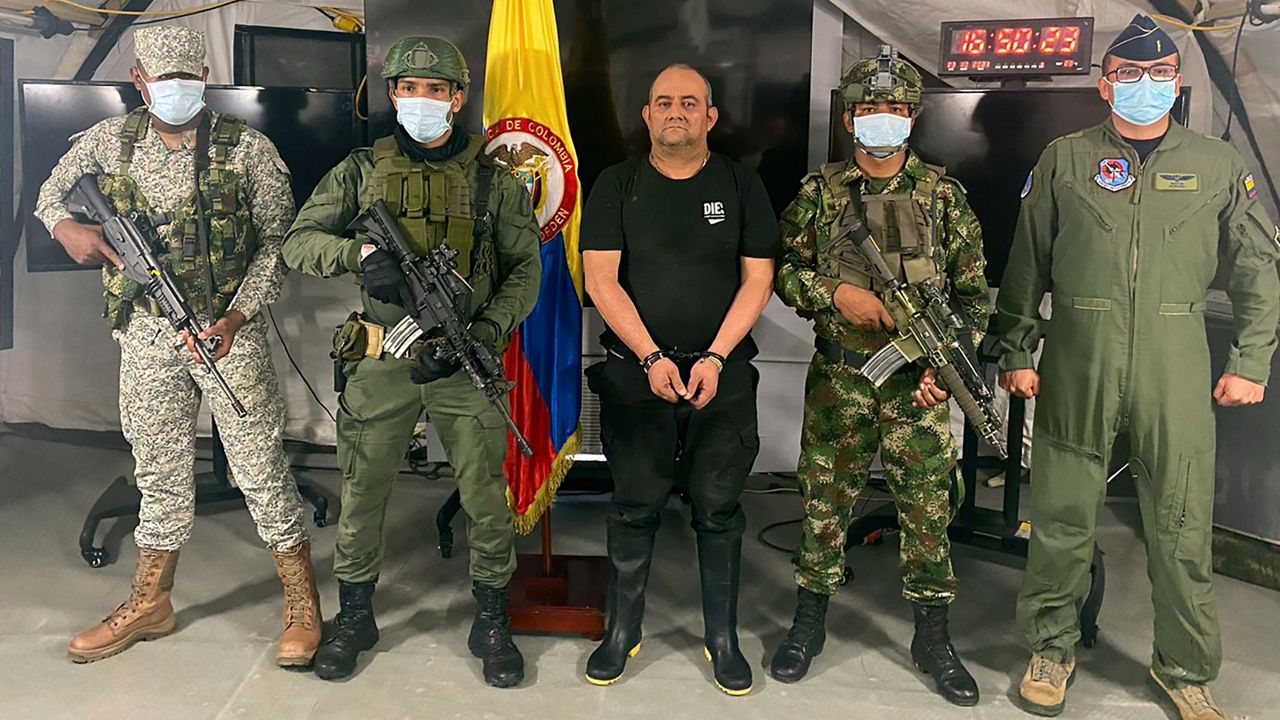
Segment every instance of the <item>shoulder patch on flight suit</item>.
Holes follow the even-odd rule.
[[[1258,191],[1252,174],[1247,174],[1243,179],[1243,186],[1248,199],[1254,199],[1257,197]]]
[[[1095,182],[1101,187],[1112,192],[1118,192],[1131,186],[1136,182],[1136,178],[1130,173],[1129,160],[1124,158],[1105,158],[1099,162],[1099,171],[1095,178]]]
[[[1198,192],[1198,175],[1193,173],[1158,173],[1155,180],[1154,186],[1155,190],[1162,191],[1183,191]]]
[[[1025,200],[1031,192],[1033,188],[1034,169],[1029,172],[1023,187],[1020,193],[1020,198]]]

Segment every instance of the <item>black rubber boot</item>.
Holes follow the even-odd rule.
[[[752,687],[752,674],[750,665],[739,649],[736,627],[736,617],[741,560],[741,535],[726,536],[698,533],[697,544],[700,570],[704,624],[705,657],[712,663],[715,683],[722,692],[735,696],[747,695]]]
[[[770,674],[776,679],[785,683],[797,682],[807,674],[813,658],[821,654],[825,643],[825,622],[830,596],[816,593],[800,587],[797,594],[798,599],[792,626],[770,662]]]
[[[379,636],[373,613],[372,599],[376,581],[353,583],[339,580],[339,600],[340,608],[332,623],[332,635],[317,650],[314,661],[314,673],[325,681],[349,677],[355,669],[359,653],[370,649],[377,643]]]
[[[592,685],[605,686],[615,683],[622,677],[627,659],[638,654],[641,644],[644,597],[654,546],[654,534],[631,534],[616,530],[611,526],[608,532],[607,544],[612,573],[607,604],[607,625],[605,638],[587,660],[586,678]]]
[[[947,606],[926,606],[913,603],[915,633],[911,647],[912,658],[917,668],[933,677],[939,693],[950,703],[966,707],[976,705],[979,700],[979,692],[976,682],[962,664],[951,643],[947,626]]]
[[[494,687],[505,688],[516,687],[524,678],[524,659],[512,639],[510,628],[509,595],[507,587],[497,588],[474,584],[472,592],[477,604],[475,616],[468,640],[468,646],[472,654],[483,661],[483,674],[485,682]]]

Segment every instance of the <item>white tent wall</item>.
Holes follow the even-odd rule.
[[[26,273],[25,247],[21,247],[14,263],[14,348],[0,352],[0,422],[39,423],[60,428],[119,431],[118,398],[119,352],[100,316],[101,286],[97,271]],[[329,409],[337,409],[332,389],[332,366],[327,356],[331,331],[359,301],[353,283],[328,282],[292,273],[286,277],[281,299],[271,307],[289,349]],[[235,24],[272,26],[332,31],[331,22],[307,3],[275,1],[239,3],[217,11],[171,20],[206,32],[209,42],[210,82],[233,82],[233,38]],[[274,357],[286,403],[288,437],[326,444],[334,443],[334,424],[314,401],[289,362],[278,339],[273,337]],[[55,78],[72,74],[92,47],[80,35],[47,40],[27,35],[16,36],[16,78]],[[96,80],[126,80],[133,57],[133,30],[128,30],[94,75]],[[190,8],[203,2],[161,0],[150,7],[155,11]],[[359,12],[363,4],[348,1],[322,3]],[[200,431],[209,431],[208,414],[201,414]]]
[[[1246,109],[1261,155],[1257,156],[1247,140],[1238,118],[1233,121],[1230,140],[1244,158],[1246,166],[1253,172],[1259,186],[1259,196],[1267,205],[1273,220],[1280,220],[1280,208],[1276,204],[1272,186],[1259,170],[1264,162],[1271,172],[1273,184],[1280,181],[1280,74],[1280,22],[1258,27],[1244,25],[1236,73],[1240,99]],[[1229,66],[1231,61],[1237,33],[1229,32],[1214,32],[1207,35]],[[1220,94],[1214,95],[1212,135],[1220,136],[1226,127],[1228,102]]]

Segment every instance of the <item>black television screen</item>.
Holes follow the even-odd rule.
[[[296,205],[303,203],[323,175],[363,141],[363,127],[354,116],[354,99],[352,91],[274,87],[208,86],[205,98],[210,108],[242,117],[248,125],[266,134],[276,145],[292,174],[292,187]],[[24,208],[28,271],[80,270],[31,213],[41,184],[46,180],[59,158],[70,148],[69,137],[105,118],[125,113],[143,103],[131,83],[77,82],[27,80],[21,81],[21,100]]]
[[[317,87],[356,90],[364,71],[364,35],[341,32],[305,30],[262,26],[249,26],[236,24],[234,34],[234,81],[238,85],[300,87]]]
[[[909,144],[925,161],[946,167],[948,174],[961,182],[983,229],[988,282],[998,286],[1005,268],[1019,209],[1020,193],[1028,175],[1043,150],[1053,139],[1105,121],[1111,110],[1093,87],[1071,88],[964,89],[926,88],[921,112]],[[846,159],[852,151],[851,140],[840,119],[841,107],[837,101],[833,105],[831,159]],[[1185,87],[1173,113],[1176,120],[1184,125],[1189,111],[1190,89]]]

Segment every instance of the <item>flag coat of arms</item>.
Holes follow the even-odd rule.
[[[517,383],[510,395],[512,417],[534,450],[532,457],[523,457],[510,437],[505,464],[509,498],[518,532],[529,534],[552,501],[580,446],[581,352],[583,279],[577,239],[581,207],[576,156],[569,132],[554,11],[551,0],[496,0],[493,6],[488,43],[483,111],[488,155],[522,180],[529,191],[541,233],[542,285],[536,307],[516,331],[503,360],[508,378]]]

